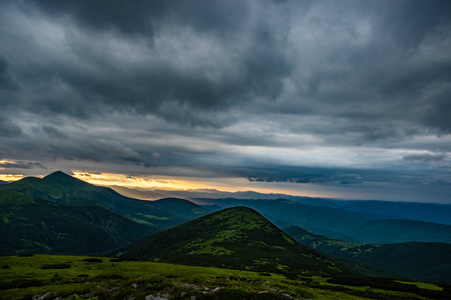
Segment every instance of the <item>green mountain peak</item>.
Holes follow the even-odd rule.
[[[27,177],[12,183],[0,186],[0,191],[15,191],[52,202],[60,204],[75,206],[99,206],[105,208],[121,215],[136,222],[156,228],[162,229],[169,228],[208,213],[206,209],[186,200],[173,198],[158,200],[160,201],[148,201],[130,198],[121,195],[109,188],[90,184],[86,182],[73,177],[61,171],[57,171],[48,175],[43,178],[31,177]]]
[[[43,178],[45,181],[49,181],[55,183],[68,187],[82,186],[86,187],[91,185],[88,183],[73,177],[61,171],[57,171],[48,175]]]
[[[56,171],[52,173],[47,175],[48,176],[44,176],[47,178],[54,177],[69,177],[67,176],[71,177],[70,175],[61,171]]]
[[[152,235],[133,243],[122,252],[122,256],[129,258],[145,259],[192,265],[211,266],[227,268],[286,273],[294,272],[298,274],[348,274],[353,272],[348,267],[338,262],[334,262],[324,255],[310,248],[296,242],[265,218],[254,210],[246,207],[233,207],[204,216],[160,233]]]

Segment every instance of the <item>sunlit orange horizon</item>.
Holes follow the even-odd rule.
[[[16,181],[21,179],[25,177],[23,175],[13,174],[0,174],[0,180],[8,182]]]
[[[298,193],[284,189],[260,186],[265,183],[253,182],[251,187],[249,181],[244,178],[218,178],[207,180],[204,178],[197,178],[195,177],[188,179],[175,176],[168,177],[162,176],[131,176],[123,174],[109,173],[101,173],[97,174],[81,171],[73,171],[73,177],[77,178],[92,184],[104,186],[117,186],[150,190],[160,189],[165,190],[184,190],[182,191],[197,190],[212,189],[220,191],[229,192],[252,191],[262,193],[283,193],[292,195],[318,197],[319,195],[311,193]]]
[[[298,196],[320,197],[321,195],[317,194],[312,191],[298,191],[285,188],[275,188],[263,182],[250,182],[245,178],[209,178],[209,179],[194,177],[189,178],[173,176],[132,176],[124,174],[114,173],[95,173],[79,170],[72,170],[72,176],[76,178],[95,185],[112,187],[117,186],[133,189],[144,190],[164,190],[183,191],[206,190],[215,190],[225,192],[241,192],[250,191],[268,194],[273,193],[288,194]],[[22,179],[27,176],[20,174],[6,174],[0,174],[0,180],[8,182],[12,182]],[[43,175],[39,175],[33,176],[41,178],[48,174]],[[2,168],[0,163],[0,170],[6,170]]]
[[[1,174],[0,175],[0,180],[8,182],[16,181],[21,179],[24,178],[24,175],[20,174],[13,174],[7,173],[3,173]],[[8,170],[7,168],[3,167],[2,166],[2,165],[13,164],[16,162],[8,160],[2,159],[0,159],[0,173],[2,169],[3,170]]]

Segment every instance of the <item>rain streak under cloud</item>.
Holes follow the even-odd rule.
[[[30,175],[41,176],[57,170],[78,174],[82,179],[132,187],[188,189],[209,188],[228,191],[244,190],[355,199],[381,199],[451,203],[451,1],[222,1],[99,1],[5,0],[0,3],[0,180],[11,180]]]

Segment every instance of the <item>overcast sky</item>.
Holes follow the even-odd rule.
[[[44,175],[57,170],[95,175],[99,173],[139,179],[151,188],[153,182],[175,179],[185,182],[180,188],[213,188],[229,190],[263,190],[309,195],[362,199],[381,199],[451,203],[451,1],[296,1],[186,1],[44,0],[15,1],[2,0],[0,5],[0,172],[7,181],[9,175]]]

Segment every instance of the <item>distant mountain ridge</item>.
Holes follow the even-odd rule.
[[[73,206],[97,206],[105,208],[132,220],[146,225],[161,229],[169,228],[208,213],[208,210],[186,200],[173,198],[163,199],[159,201],[147,201],[130,198],[123,196],[109,188],[93,185],[75,178],[60,171],[57,171],[41,179],[34,177],[27,177],[15,182],[5,185],[0,186],[0,190],[8,190],[15,191],[50,201],[55,203]],[[171,202],[169,210],[166,202]]]
[[[99,254],[125,245],[148,234],[158,231],[150,227],[136,223],[101,207],[74,207],[58,204],[13,191],[0,191],[0,255],[14,255],[24,253],[61,254]]]
[[[143,259],[182,264],[206,266],[283,273],[306,274],[361,274],[357,266],[346,262],[334,260],[327,256],[308,247],[299,244],[254,210],[246,207],[233,207],[216,212],[167,230],[144,238],[135,242],[119,252],[119,255],[126,258]]]
[[[407,219],[438,223],[451,225],[451,220],[449,216],[451,213],[451,204],[424,203],[414,202],[403,202],[379,200],[349,200],[329,198],[298,196],[276,193],[271,193],[267,194],[250,191],[236,192],[226,192],[210,189],[181,191],[155,190],[147,191],[134,189],[117,186],[112,187],[123,194],[142,199],[157,199],[167,197],[178,197],[191,200],[198,203],[204,199],[230,199],[253,200],[257,199],[264,200],[270,200],[283,199],[313,206],[320,206],[334,208],[340,208],[352,212],[356,212],[366,216],[371,219]]]
[[[344,240],[348,242],[365,243],[390,243],[411,241],[430,242],[442,242],[451,243],[451,226],[442,224],[413,220],[396,220],[370,219],[366,213],[362,213],[353,212],[340,208],[313,206],[284,199],[268,200],[252,200],[227,198],[225,199],[199,199],[199,203],[212,205],[216,205],[226,208],[240,205],[252,208],[260,213],[280,227],[287,227],[291,225],[298,226],[316,234],[324,235],[330,238]]]
[[[282,229],[297,241],[305,245],[334,256],[381,268],[404,277],[416,280],[438,282],[451,284],[451,250],[451,244],[444,243],[410,242],[390,244],[360,244],[331,239],[324,236],[313,234],[297,226]]]
[[[191,200],[196,202],[196,199],[220,199],[229,198],[251,200],[257,199],[264,200],[286,199],[309,205],[318,206],[337,207],[340,206],[334,202],[340,201],[336,199],[306,197],[300,196],[294,196],[278,193],[270,193],[268,194],[251,191],[225,192],[213,189],[183,190],[146,190],[136,189],[119,186],[112,186],[110,187],[122,194],[141,199],[157,199],[171,197],[177,197]]]
[[[436,242],[451,243],[451,225],[446,225],[428,222],[409,220],[403,220],[389,219],[387,220],[370,220],[358,226],[354,226],[347,231],[352,238],[363,243],[394,243],[415,241],[422,242]]]

